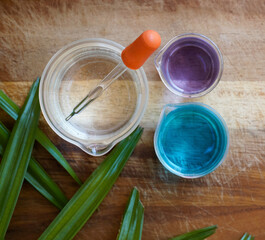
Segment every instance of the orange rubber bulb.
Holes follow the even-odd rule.
[[[158,49],[161,43],[161,38],[159,34],[155,31],[151,30],[146,30],[148,31],[143,32],[137,39],[123,50],[121,56],[123,63],[129,68],[133,70],[136,70],[140,68],[155,50]]]

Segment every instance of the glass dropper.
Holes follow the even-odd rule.
[[[121,62],[107,75],[100,82],[97,86],[88,93],[89,94],[75,106],[70,114],[64,119],[67,121],[71,119],[75,115],[79,113],[84,109],[92,102],[100,96],[101,96],[104,91],[117,79],[127,70],[130,69],[135,70],[139,69],[155,50],[159,47],[161,43],[161,39],[159,34],[152,30],[147,30],[140,35],[137,39],[123,50],[121,54]]]

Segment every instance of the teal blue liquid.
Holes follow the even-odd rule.
[[[196,104],[188,104],[180,105],[174,110],[169,113],[163,118],[157,134],[157,138],[155,142],[156,146],[156,150],[160,159],[164,165],[178,175],[186,177],[198,177],[207,174],[215,169],[219,164],[221,162],[227,151],[228,139],[228,134],[224,121],[212,111],[206,107]]]

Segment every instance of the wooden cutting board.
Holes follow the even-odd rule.
[[[146,129],[133,155],[128,162],[115,185],[97,211],[77,235],[74,239],[112,240],[116,237],[123,212],[132,187],[136,186],[140,192],[142,201],[145,207],[145,216],[142,240],[164,240],[187,231],[214,224],[219,226],[217,233],[209,239],[215,240],[220,239],[232,240],[239,239],[246,230],[256,236],[257,240],[265,240],[265,115],[264,111],[265,101],[265,4],[262,0],[236,1],[220,0],[204,1],[200,0],[188,1],[147,1],[122,1],[116,0],[102,1],[37,1],[0,1],[0,86],[18,105],[22,104],[33,80],[42,73],[45,66],[54,53],[66,44],[82,38],[100,37],[113,40],[125,46],[144,30],[153,29],[162,35],[162,46],[174,36],[188,32],[201,33],[211,38],[219,46],[224,57],[224,72],[220,83],[209,95],[193,100],[208,104],[218,111],[226,121],[230,132],[230,149],[225,162],[214,172],[202,178],[191,180],[178,178],[164,169],[156,157],[153,146],[153,136],[162,106],[167,103],[175,103],[190,101],[173,95],[162,83],[153,65],[154,55],[147,61],[144,67],[148,78],[150,91],[148,107],[141,124]],[[60,212],[29,185],[25,181],[7,234],[5,239],[37,239],[44,230],[55,217]],[[56,136],[42,117],[40,126],[61,151],[82,180],[86,179],[105,157],[96,158],[89,156],[76,147]],[[70,199],[79,187],[45,150],[36,143],[34,155]],[[13,121],[1,110],[1,120],[12,129]]]

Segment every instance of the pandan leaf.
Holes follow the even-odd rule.
[[[171,240],[203,240],[208,237],[215,233],[217,226],[215,225],[195,230],[178,236],[170,239]]]
[[[68,200],[56,183],[55,183],[41,166],[33,157],[31,157],[27,171],[25,177],[28,182],[38,191],[46,198],[57,207],[61,209],[65,206],[68,201]],[[3,155],[10,134],[8,130],[0,120],[0,155]]]
[[[36,134],[36,139],[53,157],[57,160],[59,164],[63,166],[66,171],[70,174],[75,181],[81,185],[82,183],[80,179],[79,179],[74,171],[66,160],[58,149],[42,131],[38,128]],[[0,91],[0,107],[14,119],[17,120],[20,109],[1,89]]]
[[[250,235],[247,233],[245,233],[241,239],[242,240],[254,240],[255,238],[255,237]]]
[[[114,184],[134,149],[142,133],[142,128],[138,127],[132,134],[118,144],[107,157],[85,182],[76,193],[39,238],[39,240],[71,240],[83,226],[91,216],[103,200]]]
[[[142,204],[140,200],[139,199],[139,194],[138,189],[134,188],[131,193],[131,195],[128,202],[122,222],[119,233],[117,237],[117,240],[141,240],[144,216],[144,209]]]
[[[6,232],[14,210],[22,185],[30,159],[35,139],[35,136],[40,114],[40,109],[38,97],[39,78],[37,81],[33,84],[29,94],[21,110],[18,118],[14,126],[6,146],[0,166],[0,239],[4,239]]]

